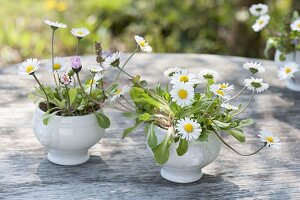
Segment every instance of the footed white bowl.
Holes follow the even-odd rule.
[[[196,141],[188,142],[188,151],[182,156],[178,156],[176,150],[178,144],[172,143],[169,150],[169,159],[166,163],[162,165],[161,176],[167,180],[178,183],[189,183],[194,182],[202,178],[203,174],[201,169],[208,165],[216,159],[219,154],[221,146],[220,140],[213,134],[209,134],[208,140],[204,142]],[[155,131],[159,144],[162,141],[167,131],[157,127]],[[149,146],[150,151],[152,152]]]
[[[81,164],[89,160],[90,155],[88,153],[88,149],[93,146],[101,139],[104,134],[105,130],[98,125],[96,117],[94,113],[82,116],[53,116],[49,121],[47,125],[44,125],[42,119],[44,112],[37,105],[33,118],[33,130],[37,138],[49,151],[47,156],[48,160],[56,164],[63,165],[76,165]]]

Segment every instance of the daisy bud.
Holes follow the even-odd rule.
[[[79,56],[75,56],[71,58],[71,65],[74,72],[76,73],[80,72],[82,67],[80,58]]]
[[[60,75],[60,82],[65,85],[67,85],[71,83],[71,77],[69,77],[68,73],[63,73],[65,74]]]

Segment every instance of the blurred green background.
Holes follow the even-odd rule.
[[[70,27],[87,27],[92,34],[82,40],[81,54],[89,54],[94,53],[93,43],[97,40],[102,42],[104,49],[127,51],[134,49],[133,34],[139,34],[145,37],[153,47],[154,52],[209,53],[264,58],[263,51],[267,32],[255,33],[250,29],[255,19],[249,16],[248,7],[254,3],[268,3],[270,11],[271,19],[270,27],[276,30],[282,20],[286,20],[293,10],[300,10],[300,0],[267,0],[263,1],[253,0],[124,0],[23,0],[0,0],[1,4],[0,11],[0,20],[1,24],[0,35],[0,65],[4,65],[19,62],[28,57],[49,58],[51,32],[49,27],[43,23],[43,18],[66,23],[69,29],[62,29],[57,32],[55,43],[55,53],[64,56],[73,54],[75,50],[76,40],[70,33]]]

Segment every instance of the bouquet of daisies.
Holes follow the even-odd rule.
[[[248,62],[242,66],[251,73],[251,77],[244,80],[245,86],[238,92],[234,94],[234,86],[227,83],[217,83],[219,77],[218,73],[209,69],[201,71],[198,75],[194,74],[183,68],[172,68],[165,71],[164,73],[171,81],[164,87],[159,84],[154,88],[147,88],[145,81],[140,81],[140,76],[134,77],[132,80],[133,85],[130,90],[130,95],[135,111],[125,112],[124,115],[135,120],[135,125],[126,129],[123,134],[124,138],[132,131],[141,124],[145,124],[145,131],[147,135],[147,141],[148,145],[153,151],[155,161],[160,164],[167,163],[169,156],[169,148],[172,143],[176,143],[176,151],[178,156],[184,155],[187,151],[189,147],[189,143],[195,141],[203,142],[207,140],[209,134],[215,134],[224,144],[237,153],[241,155],[251,155],[256,153],[265,147],[268,146],[278,149],[280,146],[279,139],[268,131],[261,131],[259,136],[263,142],[262,146],[256,151],[250,154],[244,154],[240,153],[224,141],[220,133],[223,132],[232,136],[240,142],[245,142],[245,136],[243,132],[243,128],[252,124],[253,120],[249,118],[242,119],[238,117],[249,105],[255,93],[259,93],[265,91],[270,86],[261,79],[253,77],[258,73],[262,73],[266,70],[260,63],[254,62]],[[232,100],[236,99],[246,89],[252,91],[249,101],[246,105],[234,105],[230,104]],[[156,127],[166,130],[166,134],[160,143],[155,133]],[[205,88],[202,92],[199,88],[205,86]]]
[[[70,58],[54,57],[54,36],[58,29],[64,29],[68,26],[62,23],[45,20],[44,22],[51,27],[52,32],[51,53],[51,61],[44,66],[37,58],[30,58],[25,61],[19,66],[18,71],[19,75],[24,76],[32,76],[36,81],[38,85],[31,96],[38,104],[39,108],[45,112],[43,116],[43,122],[46,126],[50,118],[55,115],[62,116],[80,116],[92,113],[95,113],[99,126],[107,129],[110,125],[110,120],[103,112],[99,112],[108,98],[110,102],[118,101],[120,105],[113,105],[113,108],[124,111],[124,105],[117,99],[124,95],[129,89],[128,85],[120,88],[117,82],[122,70],[135,53],[140,49],[145,52],[151,52],[152,48],[145,42],[143,38],[139,36],[134,36],[138,46],[121,67],[121,52],[107,53],[105,57],[102,51],[101,43],[95,42],[96,62],[92,65],[88,66],[89,78],[83,83],[80,77],[82,72],[85,67],[82,64],[82,59],[78,56],[80,48],[80,41],[89,34],[89,30],[85,28],[74,28],[69,32],[77,38],[77,43],[75,51],[75,55]],[[41,67],[50,72],[56,87],[46,86],[38,79],[37,72]],[[118,68],[119,72],[111,83],[104,80],[106,71],[112,68]]]

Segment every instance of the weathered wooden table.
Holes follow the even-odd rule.
[[[224,147],[216,161],[204,169],[205,174],[200,181],[189,184],[177,184],[166,181],[160,175],[160,166],[156,165],[146,147],[142,127],[133,133],[125,140],[121,139],[122,130],[133,123],[129,120],[124,118],[116,110],[104,109],[107,114],[111,117],[112,125],[106,132],[105,137],[91,149],[91,158],[87,163],[72,167],[59,166],[51,163],[46,159],[46,150],[36,139],[32,130],[32,117],[34,106],[27,96],[35,82],[30,77],[22,79],[18,78],[16,66],[4,67],[0,69],[0,134],[1,138],[0,147],[0,199],[144,199],[288,199],[300,199],[300,117],[299,113],[300,93],[293,92],[285,89],[283,83],[277,79],[277,68],[273,62],[262,60],[262,64],[266,67],[265,80],[271,85],[268,91],[255,97],[248,110],[245,114],[256,119],[257,123],[247,130],[247,145],[241,145],[231,137],[224,138],[230,143],[244,153],[257,149],[258,141],[257,134],[260,129],[268,129],[280,137],[284,147],[278,151],[267,149],[252,157],[241,157]],[[233,83],[238,90],[242,87],[244,78],[248,77],[247,72],[242,69],[242,64],[250,59],[245,58],[211,55],[171,54],[137,54],[129,64],[127,69],[134,74],[141,74],[151,86],[163,78],[162,72],[166,69],[173,66],[189,66],[192,72],[198,72],[205,67],[217,70],[222,77],[221,81]],[[45,82],[52,82],[51,77],[44,70],[40,70],[37,75]],[[94,63],[94,56],[88,56],[83,58],[83,65]],[[240,97],[243,102],[247,101],[249,92]]]

